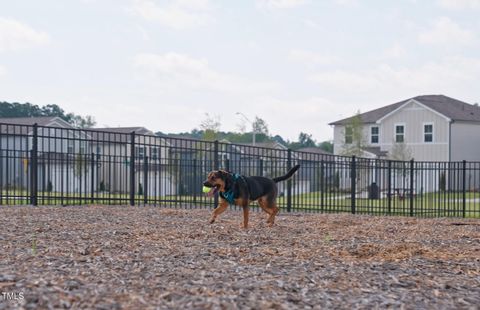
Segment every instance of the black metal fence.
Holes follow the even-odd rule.
[[[281,148],[269,148],[219,142],[212,142],[118,132],[114,130],[89,130],[0,123],[0,205],[51,205],[104,204],[163,205],[186,208],[211,207],[218,203],[216,199],[207,198],[201,191],[203,180],[209,171],[216,169],[224,169],[245,175],[260,175],[270,177],[282,175],[297,163],[302,167],[292,179],[278,184],[279,190],[278,206],[286,211],[319,212],[343,212],[386,215],[480,217],[480,162],[408,162],[363,158],[348,157],[293,151]]]

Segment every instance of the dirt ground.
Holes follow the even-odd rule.
[[[298,309],[352,308],[455,309],[480,309],[480,220],[448,219],[420,219],[400,217],[382,217],[323,214],[280,214],[274,227],[265,226],[266,215],[259,212],[251,212],[249,230],[240,229],[242,213],[228,209],[213,226],[207,223],[211,211],[119,206],[28,207],[0,207],[0,309],[84,308],[93,309]]]

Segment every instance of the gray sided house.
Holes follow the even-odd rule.
[[[239,170],[235,171],[245,175],[258,175],[272,178],[286,174],[288,167],[288,148],[279,142],[273,141],[271,142],[256,143],[254,148],[252,144],[237,144],[241,151],[241,155],[239,163]],[[299,171],[293,180],[292,187],[292,193],[297,194],[308,192],[311,187],[311,180],[304,177],[300,177],[301,171]],[[292,167],[300,161],[299,153],[295,152],[291,152],[291,165]],[[279,195],[284,195],[287,187],[287,182],[281,182],[277,184],[279,192]]]
[[[170,146],[169,150],[169,154],[172,163],[172,167],[176,167],[174,173],[178,180],[177,185],[178,193],[184,195],[201,195],[202,184],[209,172],[215,169],[215,159],[218,159],[218,169],[223,169],[236,172],[241,168],[241,151],[240,147],[224,140],[217,143],[218,151],[216,158],[214,154],[215,148],[215,143],[201,140],[173,138],[168,138]]]
[[[302,192],[313,192],[326,191],[335,187],[335,172],[336,162],[332,153],[323,150],[317,147],[306,147],[297,150],[298,158],[298,162],[301,166],[301,169],[297,172],[296,179],[303,183],[306,188]]]
[[[143,127],[115,127],[113,128],[94,128],[89,131],[92,137],[93,152],[94,152],[96,159],[95,169],[97,170],[99,190],[114,193],[129,193],[130,189],[130,176],[132,152],[132,143],[133,141],[134,164],[134,184],[136,194],[145,194],[149,196],[158,196],[173,195],[177,193],[175,175],[168,170],[169,162],[169,143],[163,138],[154,136],[153,132]]]
[[[362,136],[365,143],[362,157],[376,159],[411,160],[426,162],[437,162],[480,161],[480,107],[452,98],[442,95],[422,95],[391,104],[377,109],[360,114],[362,126]],[[342,155],[344,151],[352,142],[352,117],[330,123],[334,128],[334,155]],[[416,191],[438,191],[438,177],[425,172],[425,175],[415,177],[419,180],[415,186]],[[377,183],[381,181],[375,179],[376,173],[371,173],[373,180]],[[459,183],[450,178],[450,184]],[[443,177],[448,176],[448,171],[445,171]],[[345,185],[349,181],[345,179]]]
[[[38,182],[37,186],[39,191],[71,193],[89,193],[92,187],[90,165],[86,163],[90,161],[91,146],[88,134],[81,130],[76,129],[59,117],[23,117],[21,118],[0,118],[0,188],[5,189],[13,189],[26,190],[30,185],[30,180],[32,165],[32,155],[34,136],[34,124],[38,124],[37,137],[37,172]]]

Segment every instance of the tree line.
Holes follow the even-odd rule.
[[[157,132],[160,134],[174,137],[178,137],[207,140],[209,141],[218,140],[227,140],[233,143],[251,143],[253,138],[253,131],[255,131],[255,139],[257,143],[268,142],[278,142],[293,150],[297,150],[306,147],[317,147],[323,150],[333,153],[333,145],[331,141],[318,142],[313,139],[311,134],[301,132],[298,137],[297,141],[290,141],[278,135],[271,135],[265,120],[256,115],[251,125],[251,130],[247,131],[247,127],[244,120],[238,126],[238,132],[226,132],[220,130],[221,124],[220,116],[206,114],[198,127],[193,129],[189,132],[177,133],[167,133]],[[0,102],[0,118],[29,117],[33,117],[52,116],[59,117],[76,128],[93,128],[96,124],[94,117],[89,115],[85,116],[65,112],[62,108],[55,104],[40,106],[29,103],[5,102]]]
[[[59,117],[76,128],[90,128],[96,125],[95,118],[89,115],[83,116],[72,113],[67,113],[56,104],[51,104],[43,106],[40,106],[29,103],[19,103],[15,102],[11,103],[7,102],[0,102],[0,118],[30,117],[37,117],[52,116]]]
[[[247,127],[244,121],[237,125],[238,132],[230,132],[221,131],[221,121],[219,116],[206,113],[204,118],[201,122],[198,127],[193,129],[189,132],[177,133],[166,133],[158,132],[158,134],[174,137],[185,138],[198,139],[210,141],[217,140],[226,140],[235,143],[252,143],[253,137],[253,131],[255,131],[255,139],[257,143],[270,142],[277,142],[293,150],[296,150],[307,147],[316,147],[328,152],[333,153],[333,145],[332,141],[326,141],[318,142],[314,140],[311,134],[300,132],[297,141],[291,141],[279,135],[271,135],[269,131],[267,122],[256,115],[251,125],[251,130],[247,131]]]

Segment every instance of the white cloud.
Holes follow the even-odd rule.
[[[259,8],[278,9],[283,9],[294,8],[302,5],[306,3],[306,0],[257,0],[255,5]]]
[[[273,83],[261,82],[256,82],[249,79],[218,72],[211,68],[206,59],[197,59],[187,55],[169,52],[165,54],[158,54],[144,53],[136,55],[133,62],[134,68],[139,76],[144,77],[161,87],[165,90],[174,88],[177,89],[183,89],[186,87],[199,90],[207,90],[245,93],[271,90],[276,87]]]
[[[418,35],[418,39],[420,43],[429,44],[446,44],[453,45],[458,44],[463,45],[472,43],[474,39],[474,34],[470,31],[462,28],[457,24],[453,21],[447,17],[440,17],[432,23],[431,29],[422,32]]]
[[[335,3],[339,5],[353,7],[353,6],[357,6],[358,4],[358,0],[334,0]]]
[[[339,62],[339,58],[335,56],[310,51],[306,50],[296,49],[292,49],[289,53],[289,60],[300,62],[309,65],[315,64],[322,65],[328,65],[333,64]]]
[[[341,113],[349,114],[349,108],[346,106],[339,105],[326,98],[313,96],[311,97],[288,100],[275,96],[263,96],[251,99],[242,105],[243,111],[255,111],[250,113],[258,115],[267,122],[270,132],[292,140],[296,140],[300,132],[305,132],[313,135],[314,138],[320,141],[331,139],[333,131],[328,123],[340,118]]]
[[[178,30],[183,30],[205,25],[213,21],[213,18],[210,13],[211,9],[210,4],[208,0],[175,0],[169,3],[169,5],[163,6],[158,5],[155,1],[149,0],[134,0],[130,11],[149,21],[155,21],[167,27]]]
[[[375,90],[379,86],[380,82],[374,75],[367,75],[360,73],[341,70],[337,70],[333,71],[326,71],[317,73],[312,75],[308,77],[308,80],[319,84],[332,90],[339,91],[356,91],[367,92]]]
[[[7,70],[2,66],[0,64],[0,78],[6,75],[7,74]]]
[[[480,59],[455,56],[457,57],[447,57],[438,62],[433,61],[417,67],[393,67],[384,63],[369,71],[356,72],[342,71],[321,72],[311,76],[309,80],[320,85],[323,93],[336,95],[341,93],[348,94],[348,98],[357,100],[361,103],[360,97],[375,100],[374,98],[386,98],[391,97],[404,98],[410,95],[433,94],[442,94],[454,96],[456,94],[461,93],[474,96],[477,88],[477,82],[480,78]]]
[[[313,20],[309,19],[305,19],[304,21],[303,19],[303,24],[308,27],[314,29],[323,29],[323,27],[317,22]]]
[[[479,9],[480,7],[480,0],[438,0],[439,5],[442,7],[449,9],[453,9],[457,10],[462,9]]]
[[[49,35],[44,32],[38,31],[27,25],[16,20],[9,18],[4,18],[0,17],[0,52],[5,51],[12,51],[29,48],[46,44],[50,41]]]
[[[396,42],[390,47],[388,48],[384,51],[384,57],[394,59],[401,58],[407,54],[407,52],[403,46],[400,43]]]

